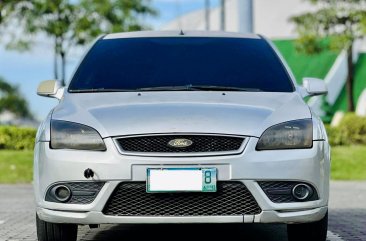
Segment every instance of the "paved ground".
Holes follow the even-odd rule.
[[[159,238],[159,240],[170,240],[177,235],[183,238],[191,239],[193,233],[196,239],[200,236],[206,240],[207,238],[214,239],[217,232],[212,230],[219,230],[226,235],[228,239],[241,237],[253,241],[287,241],[285,225],[265,225],[251,224],[249,225],[104,225],[100,228],[91,230],[87,227],[83,227],[79,228],[79,241],[108,241],[127,240],[143,238],[147,234],[152,238]],[[350,241],[366,241],[366,182],[333,182],[331,185],[331,193],[330,214],[328,240],[333,241],[345,240]],[[35,241],[36,237],[35,226],[34,222],[35,218],[32,193],[32,188],[28,185],[18,185],[14,186],[0,185],[0,241]],[[208,231],[201,235],[198,234],[203,230]]]

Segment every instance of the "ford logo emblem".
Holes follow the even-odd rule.
[[[192,141],[188,139],[181,138],[179,139],[175,139],[171,140],[168,142],[168,146],[176,148],[185,148],[190,146],[194,143]]]

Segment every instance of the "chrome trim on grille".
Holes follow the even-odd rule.
[[[157,134],[147,134],[137,135],[121,136],[113,137],[112,139],[119,152],[124,155],[137,156],[162,157],[196,157],[215,156],[236,155],[241,154],[244,150],[249,140],[249,136],[233,135],[224,134],[206,133],[161,133]],[[232,137],[236,137],[244,139],[239,149],[232,151],[228,151],[206,152],[135,152],[127,151],[123,150],[117,139],[125,138],[142,137],[147,136],[145,137],[158,136],[181,136],[179,135],[190,136],[188,135],[195,136],[193,135],[200,136],[211,136]]]

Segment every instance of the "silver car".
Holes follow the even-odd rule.
[[[37,209],[37,228],[39,241],[75,241],[79,225],[153,223],[287,223],[289,241],[298,240],[326,241],[328,209],[330,161],[330,148],[322,121],[314,114],[304,100],[305,97],[324,94],[328,91],[323,81],[305,77],[303,86],[298,86],[290,70],[270,41],[258,35],[217,32],[138,32],[109,34],[99,38],[89,50],[74,74],[68,87],[62,88],[57,81],[45,81],[40,84],[37,94],[59,99],[59,103],[42,123],[37,133],[34,161],[34,186]]]

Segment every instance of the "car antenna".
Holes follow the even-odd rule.
[[[182,29],[181,28],[179,35],[185,35]]]

